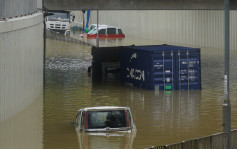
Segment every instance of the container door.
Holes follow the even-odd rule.
[[[157,90],[171,90],[176,89],[175,84],[174,78],[175,76],[175,68],[174,63],[175,65],[175,59],[174,54],[172,50],[170,52],[170,50],[168,51],[161,51],[161,53],[159,53],[153,54],[152,59],[153,64],[152,62],[153,81],[154,89]]]
[[[201,89],[201,79],[200,54],[200,50],[196,50],[179,50],[176,55],[176,73],[177,89],[182,90],[190,90]]]
[[[151,56],[150,52],[146,52],[132,49],[123,49],[120,56],[120,64],[121,80],[123,84],[130,86],[135,86],[144,88],[148,89],[152,89],[153,88],[153,84],[151,84],[151,72],[150,74],[151,68]]]

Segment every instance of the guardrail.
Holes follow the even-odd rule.
[[[4,18],[7,18],[20,16],[27,15],[33,13],[37,11],[37,0],[0,0],[0,20]]]
[[[226,133],[218,133],[220,134],[215,134],[213,135],[200,138],[190,140],[186,141],[181,141],[183,142],[172,144],[159,146],[155,146],[145,149],[226,149],[226,137],[227,137]],[[237,129],[231,131],[231,149],[236,149],[237,147]]]

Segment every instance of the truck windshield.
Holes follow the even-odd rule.
[[[50,12],[54,14],[49,16],[48,17],[48,21],[69,21],[69,13],[63,12]]]
[[[123,110],[113,110],[109,111],[89,111],[88,114],[88,129],[105,128],[107,127],[112,128],[117,128],[126,127],[126,120],[125,111]]]

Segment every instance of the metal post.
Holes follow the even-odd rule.
[[[165,80],[166,82],[165,77],[165,64],[164,59],[165,57],[164,50],[162,54],[163,58],[163,88],[165,92]]]
[[[85,11],[87,10],[82,10],[83,16],[83,34],[85,31]]]
[[[43,18],[44,16],[43,21],[44,27],[43,31],[44,29],[43,34],[43,45],[44,43],[43,48],[44,48],[43,51],[43,91],[45,88],[45,81],[46,83],[45,78],[45,67],[46,53],[46,21],[45,23],[46,19],[45,20],[46,15],[45,17],[46,12],[44,12]]]
[[[173,50],[171,51],[172,63],[172,90],[174,90],[174,65],[173,62],[174,64],[173,60],[174,62],[173,54]]]
[[[189,52],[188,49],[186,53],[187,57],[187,72],[188,86],[188,91],[189,89],[189,84],[190,86],[189,77]]]
[[[99,24],[98,26],[99,22],[99,11],[97,9],[97,33],[96,42],[96,46],[99,47],[99,33],[98,35],[99,28]]]
[[[231,147],[231,106],[229,98],[229,0],[225,0],[224,2],[225,14],[225,57],[224,74],[224,95],[223,112],[223,133],[224,131],[227,135],[226,149],[230,149]]]

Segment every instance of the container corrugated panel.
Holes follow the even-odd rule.
[[[200,49],[167,45],[156,45],[154,46],[138,46],[122,47],[120,56],[121,78],[121,82],[127,85],[135,86],[155,90],[153,89],[159,90],[194,89],[201,89],[201,80],[200,53]]]
[[[179,50],[177,54],[176,55],[176,80],[178,81],[177,84],[177,89],[181,90],[196,89],[201,89],[201,74],[200,55],[200,50],[198,49],[185,49],[183,50]]]

